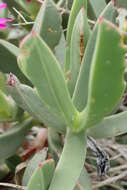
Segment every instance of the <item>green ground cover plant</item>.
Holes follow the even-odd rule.
[[[21,156],[16,152],[21,148],[26,137],[33,127],[46,128],[48,132],[48,150],[42,150],[33,156],[23,173],[21,185],[27,190],[78,190],[81,188],[76,185],[78,180],[83,183],[83,190],[93,190],[92,185],[87,170],[84,166],[86,158],[88,137],[90,136],[96,139],[111,138],[127,133],[127,111],[118,111],[123,101],[126,91],[126,65],[127,43],[127,3],[123,0],[110,1],[100,0],[80,0],[66,1],[62,0],[56,1],[51,0],[37,1],[25,1],[27,0],[16,1],[5,0],[0,2],[8,6],[8,10],[2,10],[2,14],[7,18],[11,15],[11,21],[7,20],[0,33],[1,38],[0,41],[0,72],[0,122],[9,124],[8,130],[0,134],[0,159],[2,167],[6,165],[12,171],[12,164],[14,168],[21,162]]]

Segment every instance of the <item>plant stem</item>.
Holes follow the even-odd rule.
[[[55,171],[54,176],[50,185],[49,190],[73,190],[79,177],[84,164],[86,151],[86,138],[85,131],[83,131],[79,133],[74,133],[69,129],[68,129],[65,141],[65,143],[62,154]]]

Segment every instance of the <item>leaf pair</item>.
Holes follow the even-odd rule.
[[[99,25],[98,33],[96,41],[95,51],[93,52],[93,56],[92,63],[90,69],[89,83],[88,90],[88,99],[87,106],[85,110],[85,120],[86,125],[91,126],[97,123],[113,110],[113,109],[119,101],[124,90],[125,86],[123,78],[124,68],[124,60],[125,50],[122,44],[121,37],[120,33],[109,23],[103,20]],[[77,118],[77,113],[72,103],[68,92],[63,74],[59,66],[57,61],[50,50],[39,36],[33,33],[25,39],[25,44],[24,41],[21,50],[22,50],[18,60],[19,60],[19,65],[24,73],[31,81],[35,85],[40,96],[46,103],[63,116],[66,122],[72,127],[73,123]],[[112,53],[109,47],[112,41]],[[113,74],[117,75],[113,78]]]
[[[79,111],[84,111],[84,124],[89,126],[89,127],[94,125],[99,122],[107,115],[112,112],[113,109],[117,104],[119,102],[125,88],[124,78],[123,78],[125,66],[125,58],[124,58],[126,50],[124,46],[122,41],[122,37],[119,31],[110,23],[103,19],[98,21],[94,29],[87,46],[84,56],[83,63],[81,67],[76,86],[73,97],[73,101],[75,105]],[[106,18],[113,21],[114,17],[115,9],[111,2],[105,9],[102,14]],[[112,42],[112,50],[111,52],[110,45]],[[113,77],[114,73],[116,76],[116,78]]]
[[[19,58],[18,57],[19,66],[25,75],[29,78],[36,88],[42,100],[52,108],[63,117],[68,124],[68,125],[72,126],[74,121],[77,117],[77,113],[73,105],[67,89],[64,76],[58,63],[56,59],[51,51],[44,42],[37,34],[33,32],[28,36],[27,37],[23,42],[21,46],[21,52]]]

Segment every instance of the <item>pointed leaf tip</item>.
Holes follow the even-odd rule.
[[[115,7],[115,0],[111,0],[112,3]]]
[[[101,15],[98,19],[98,23],[100,24],[104,21],[104,17],[102,16]]]
[[[15,86],[16,85],[16,81],[14,75],[11,73],[10,73],[8,78],[7,81],[7,85],[11,86]]]

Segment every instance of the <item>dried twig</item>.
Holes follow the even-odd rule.
[[[21,13],[14,7],[13,8],[13,9],[17,14],[24,22],[25,23],[27,23],[27,21]]]
[[[111,168],[109,171],[109,172],[113,172],[120,171],[126,169],[127,169],[127,164],[123,165],[122,165],[115,167]]]
[[[118,180],[123,179],[121,178],[127,177],[127,171],[122,172],[119,176],[118,174],[118,176],[110,177],[107,179],[93,186],[94,189],[99,188],[103,186],[105,186],[115,182]]]
[[[20,190],[25,190],[25,187],[24,186],[14,185],[16,184],[4,183],[0,183],[0,186],[8,187],[13,188]]]
[[[20,12],[21,11],[18,11],[14,6],[13,9],[17,14],[23,21],[24,22],[18,23],[11,24],[14,26],[27,25],[31,25],[35,23],[33,22],[28,22],[25,18]]]

